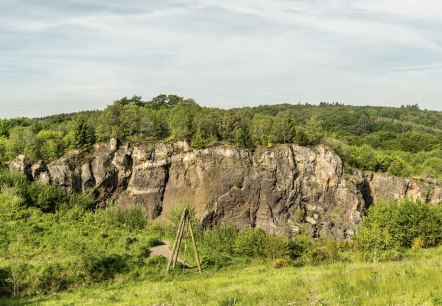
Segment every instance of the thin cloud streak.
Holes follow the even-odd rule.
[[[442,57],[440,36],[442,21],[436,14],[442,10],[442,4],[428,0],[421,1],[333,0],[263,1],[229,0],[209,1],[201,0],[141,1],[125,2],[100,0],[55,2],[50,6],[36,0],[23,3],[3,0],[0,6],[0,117],[21,116],[40,116],[52,113],[101,108],[124,95],[141,94],[147,99],[161,93],[173,93],[194,98],[203,105],[222,107],[233,107],[266,103],[338,101],[351,104],[399,105],[420,103],[424,108],[441,109],[439,84],[442,80]]]

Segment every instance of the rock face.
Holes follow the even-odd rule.
[[[208,149],[192,150],[185,144],[156,144],[149,147],[131,147],[127,145],[119,148],[113,139],[109,144],[96,144],[91,157],[84,157],[78,152],[72,152],[68,155],[47,165],[41,162],[34,165],[27,165],[24,156],[20,156],[10,164],[10,168],[25,172],[35,180],[59,185],[76,192],[93,189],[98,203],[105,205],[108,200],[116,200],[121,204],[138,203],[145,206],[151,218],[163,217],[170,210],[185,202],[193,204],[204,228],[210,228],[226,221],[240,227],[259,227],[269,232],[290,237],[303,233],[316,237],[330,237],[338,239],[345,239],[354,234],[367,207],[377,201],[410,197],[433,203],[439,203],[442,199],[442,188],[435,183],[395,177],[387,174],[368,174],[354,169],[350,174],[344,173],[341,158],[323,144],[310,148],[293,145],[279,145],[271,149],[258,148],[253,152],[226,146],[221,146]]]

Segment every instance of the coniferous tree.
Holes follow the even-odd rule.
[[[72,147],[76,149],[86,149],[90,147],[92,145],[93,141],[93,134],[91,130],[84,117],[80,116],[74,120],[71,129],[72,140],[71,147]]]

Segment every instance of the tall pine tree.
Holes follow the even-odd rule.
[[[71,146],[76,149],[88,149],[92,144],[94,139],[93,134],[93,132],[87,123],[84,117],[80,116],[75,119],[72,124],[71,129],[72,141]]]

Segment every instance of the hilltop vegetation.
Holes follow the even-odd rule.
[[[226,110],[199,106],[195,101],[174,95],[160,95],[149,101],[144,101],[138,96],[117,100],[102,111],[96,111],[57,115],[43,118],[20,118],[0,120],[0,162],[6,162],[23,152],[28,158],[50,161],[62,156],[69,149],[87,149],[96,142],[107,140],[112,137],[125,141],[138,142],[186,140],[195,148],[202,148],[222,143],[227,143],[252,149],[261,145],[270,147],[278,143],[295,143],[301,145],[312,145],[322,142],[334,148],[344,161],[345,165],[371,171],[389,172],[395,175],[420,177],[429,176],[442,180],[442,112],[422,110],[416,105],[398,107],[348,106],[337,103],[322,103],[318,106],[306,104],[292,104],[267,105]]]

